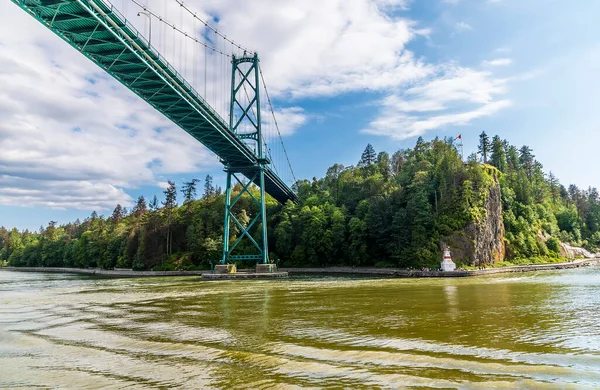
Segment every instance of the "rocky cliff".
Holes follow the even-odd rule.
[[[561,256],[567,259],[582,258],[596,258],[600,254],[595,254],[591,253],[585,249],[580,247],[575,247],[565,243],[560,243],[560,256]]]
[[[473,266],[488,265],[503,261],[505,254],[504,236],[505,232],[502,213],[501,193],[497,170],[490,168],[486,173],[490,176],[486,187],[482,193],[482,198],[477,206],[478,211],[477,216],[460,231],[442,240],[441,247],[448,246],[454,259]]]

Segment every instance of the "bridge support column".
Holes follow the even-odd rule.
[[[251,165],[235,166],[230,162],[226,162],[227,177],[224,228],[222,264],[228,264],[233,261],[240,260],[256,261],[257,271],[265,268],[257,265],[269,263],[268,253],[267,222],[265,196],[265,169],[270,162],[264,151],[264,140],[261,133],[261,120],[259,62],[257,54],[250,56],[245,55],[241,57],[232,56],[231,102],[230,103],[229,128],[232,133],[254,150],[255,161]],[[233,212],[234,207],[244,194],[252,199],[258,211],[250,221],[240,221]],[[243,238],[252,243],[253,254],[244,254],[236,255],[232,254]],[[231,243],[231,229],[232,225],[238,233],[235,241]],[[233,186],[239,184],[241,188],[240,193],[232,194]],[[251,180],[245,183],[237,175],[242,175]],[[252,185],[258,186],[258,192]]]
[[[253,179],[245,183],[237,176],[243,173],[231,167],[226,167],[227,177],[223,245],[223,253],[221,264],[225,265],[237,260],[239,261],[243,260],[254,261],[258,264],[265,264],[269,263],[268,255],[267,224],[264,184],[264,168],[260,166],[255,168],[253,174],[248,176]],[[244,195],[245,193],[253,202],[258,210],[249,223],[245,221],[240,221],[233,211],[235,206]],[[251,242],[256,254],[248,254],[234,255],[233,253],[244,238]],[[231,227],[233,221],[233,226],[238,232],[236,240],[231,244]],[[240,192],[235,194],[231,191],[237,183],[241,186]],[[260,184],[259,192],[254,189],[252,185],[257,182]],[[258,223],[258,234],[252,235],[253,229]],[[243,174],[248,175],[248,171],[244,171]],[[261,237],[257,240],[254,236]]]

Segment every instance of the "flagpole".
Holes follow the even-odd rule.
[[[454,140],[460,140],[460,143],[458,145],[460,146],[461,150],[461,160],[465,161],[464,160],[464,151],[462,138],[462,134],[458,134],[460,135]]]

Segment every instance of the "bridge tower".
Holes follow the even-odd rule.
[[[267,224],[265,198],[265,168],[272,162],[265,156],[264,143],[261,131],[261,119],[259,69],[259,60],[256,53],[251,56],[245,54],[240,57],[232,56],[232,70],[230,112],[229,129],[252,149],[256,157],[256,162],[251,165],[236,166],[226,162],[224,170],[227,174],[226,191],[222,264],[224,265],[236,260],[257,261],[257,270],[266,268],[259,265],[269,263],[268,253]],[[233,208],[244,194],[247,194],[258,207],[258,212],[245,227],[233,213]],[[257,250],[257,254],[232,254],[243,239],[249,240]],[[230,245],[230,229],[232,220],[239,231],[237,239]],[[249,231],[258,223],[259,225],[260,238],[256,240]],[[232,187],[239,183],[243,189],[232,198]],[[253,183],[259,187],[259,200],[250,191]],[[240,174],[250,179],[245,184],[240,178]]]

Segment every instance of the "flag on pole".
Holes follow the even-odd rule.
[[[461,155],[461,159],[465,160],[464,159],[463,151],[462,134],[459,134],[457,138],[454,140],[459,140],[459,142],[458,146],[460,146]]]

